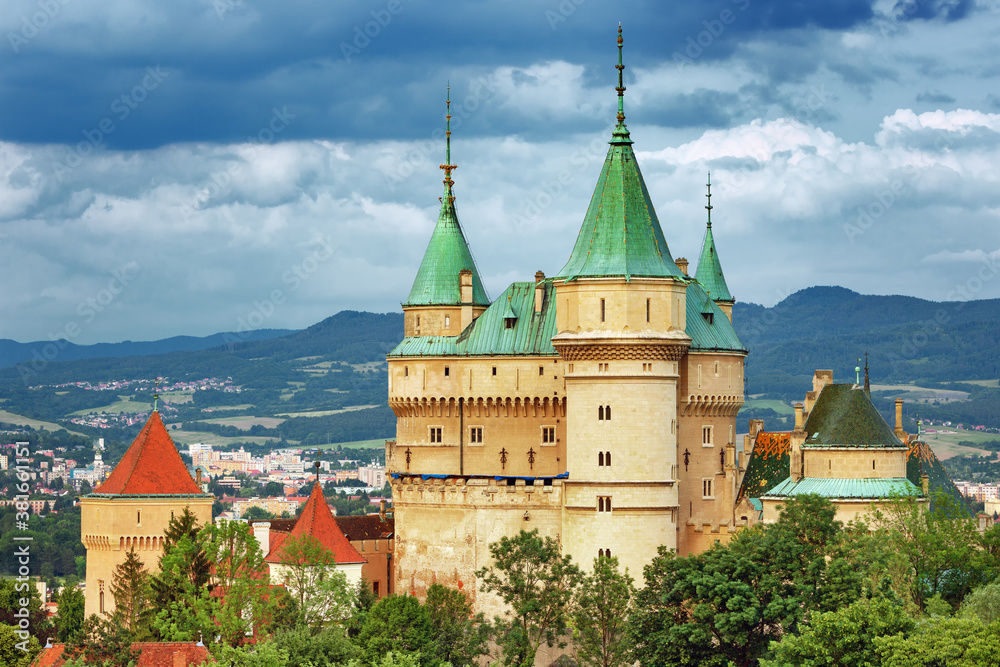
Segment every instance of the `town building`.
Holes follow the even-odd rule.
[[[187,470],[156,409],[154,409],[145,425],[106,480],[91,493],[80,498],[82,540],[87,552],[85,604],[85,615],[113,613],[115,606],[110,588],[116,567],[124,561],[128,552],[133,550],[149,571],[158,572],[159,557],[163,553],[166,529],[172,517],[188,508],[197,518],[199,525],[211,524],[213,496],[204,492]]]
[[[539,271],[532,281],[514,283],[493,301],[488,298],[458,218],[454,196],[448,119],[444,189],[439,217],[404,307],[404,339],[388,356],[388,401],[397,418],[397,437],[386,445],[386,469],[391,478],[396,526],[395,571],[398,590],[423,595],[432,582],[463,588],[479,599],[474,572],[489,561],[489,544],[528,528],[559,541],[564,552],[586,567],[599,555],[615,555],[637,577],[662,545],[683,554],[702,550],[732,528],[736,486],[735,417],[743,403],[745,349],[731,325],[733,298],[724,279],[712,229],[710,189],[706,230],[696,274],[688,275],[686,261],[674,261],[638,165],[624,115],[621,50],[619,33],[618,113],[606,159],[568,262],[550,278]],[[499,611],[499,600],[476,599],[477,609]]]
[[[394,532],[394,517],[386,511],[386,501],[382,499],[380,513],[357,516],[335,516],[336,523],[345,536],[366,561],[362,569],[362,575],[369,584],[377,597],[384,597],[395,593],[393,570]]]

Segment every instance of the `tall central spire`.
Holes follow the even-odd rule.
[[[629,133],[625,124],[624,104],[623,104],[625,88],[623,81],[623,41],[621,24],[619,24],[618,31],[617,43],[619,51],[618,64],[615,66],[618,71],[618,84],[616,88],[618,99],[617,125],[614,130],[611,143],[632,143],[629,137]]]
[[[609,150],[570,258],[555,277],[571,280],[582,277],[659,277],[684,278],[672,258],[634,154],[624,115],[623,100],[625,88],[623,81],[622,30],[619,24],[617,43],[619,51],[617,84],[618,108],[617,123],[613,131]]]
[[[707,211],[708,216],[707,221],[707,225],[710,230],[711,226],[711,212],[712,208],[711,201],[711,187],[710,172],[708,172],[707,191],[707,204],[705,207]]]
[[[447,88],[447,98],[446,103],[447,107],[446,116],[446,163],[439,166],[444,171],[445,175],[443,182],[445,186],[444,196],[447,200],[446,205],[454,201],[452,187],[454,183],[451,177],[451,172],[458,167],[451,163],[450,150],[450,135],[451,137],[450,122],[451,117],[450,110],[450,82]]]

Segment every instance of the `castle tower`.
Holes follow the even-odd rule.
[[[563,548],[585,567],[599,554],[614,554],[636,576],[656,553],[658,546],[676,547],[677,478],[676,456],[678,364],[691,341],[685,331],[686,281],[673,261],[635,158],[623,111],[622,38],[619,25],[618,113],[609,151],[569,261],[554,277],[558,333],[552,341],[565,365],[569,478],[565,483]]]
[[[203,492],[189,473],[155,408],[143,428],[106,481],[89,494],[81,498],[81,538],[87,550],[86,576],[85,615],[98,614],[111,615],[115,608],[111,587],[115,568],[124,561],[129,551],[133,549],[149,571],[157,572],[164,545],[164,534],[171,518],[188,507],[197,518],[200,526],[212,522],[213,495]]]
[[[747,352],[732,327],[732,310],[735,302],[725,280],[715,243],[712,226],[711,182],[709,176],[706,207],[707,215],[706,230],[694,279],[687,287],[687,307],[686,330],[693,340],[682,363],[679,406],[678,438],[680,526],[677,551],[682,554],[696,553],[727,537],[734,524],[734,509],[741,462],[735,448],[736,416],[744,401],[744,362]]]
[[[403,303],[405,336],[454,336],[464,330],[490,303],[457,216],[451,172],[458,167],[450,162],[450,91],[449,87],[446,120],[446,163],[439,167],[445,172],[444,189],[439,217],[407,300]]]
[[[700,257],[694,277],[708,293],[713,300],[732,322],[732,311],[735,301],[730,292],[726,282],[718,255],[712,230],[711,212],[713,208],[711,204],[711,184],[709,173],[707,198],[708,202],[705,207],[707,211],[707,224]]]

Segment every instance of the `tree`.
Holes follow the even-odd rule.
[[[256,539],[249,524],[235,521],[221,521],[205,528],[206,536],[206,553],[215,565],[215,583],[221,593],[215,619],[223,642],[235,647],[243,644],[254,631],[263,627],[269,623],[272,615],[269,600],[269,568],[264,562],[259,543]]]
[[[961,617],[974,617],[988,625],[1000,621],[1000,582],[996,581],[973,590],[964,600],[961,607]]]
[[[126,554],[126,559],[115,568],[110,588],[115,602],[116,613],[120,620],[133,635],[140,637],[147,635],[152,610],[149,604],[150,594],[150,574],[133,549]]]
[[[880,660],[875,639],[909,632],[913,627],[914,621],[904,613],[899,600],[883,597],[861,599],[841,610],[816,614],[803,628],[801,634],[788,636],[772,645],[775,656],[773,660],[761,660],[761,667],[862,667],[879,664]]]
[[[581,664],[599,667],[623,667],[634,662],[629,655],[630,645],[627,640],[627,621],[632,609],[635,590],[632,580],[627,572],[620,572],[617,557],[599,557],[594,560],[592,572],[582,578],[573,611],[575,645],[577,650],[577,659]]]
[[[198,564],[205,555],[205,538],[203,533],[192,538],[184,533],[177,542],[166,549],[160,560],[161,571],[153,578],[156,612],[152,624],[156,634],[162,641],[195,641],[202,640],[209,644],[214,639],[218,630],[214,620],[218,613],[218,599],[212,596],[207,577],[203,577]]]
[[[10,667],[28,667],[40,650],[39,642],[34,636],[30,636],[26,639],[18,634],[18,628],[0,622],[0,664]]]
[[[642,665],[726,665],[729,661],[741,667],[752,665],[765,654],[771,641],[780,639],[785,628],[793,627],[800,619],[801,605],[796,584],[786,577],[787,561],[797,550],[794,544],[769,539],[764,526],[757,526],[740,532],[728,545],[717,544],[707,551],[681,558],[661,546],[658,555],[644,568],[646,587],[638,592],[635,612],[630,620],[630,636],[635,646],[636,656]]]
[[[76,635],[76,639],[65,647],[64,655],[70,659],[81,658],[84,664],[106,667],[135,667],[139,656],[139,651],[132,648],[133,636],[122,624],[115,621],[101,618],[94,613],[84,621],[81,632]]]
[[[438,657],[442,660],[456,666],[477,664],[478,658],[486,653],[488,634],[483,613],[473,614],[472,605],[466,593],[435,583],[429,587],[424,605],[429,615]]]
[[[254,506],[247,509],[242,518],[248,521],[261,521],[275,518],[274,514],[262,508]]]
[[[363,577],[359,581],[355,593],[355,597],[352,614],[346,625],[348,632],[348,636],[354,638],[359,634],[363,626],[369,611],[378,602],[378,598],[375,594],[368,580]]]
[[[360,648],[349,640],[342,628],[334,626],[314,632],[306,627],[299,627],[275,633],[272,638],[275,645],[287,653],[290,665],[342,665],[360,655]]]
[[[299,613],[298,623],[314,628],[344,621],[350,617],[354,600],[354,591],[347,582],[346,574],[336,569],[336,557],[313,536],[305,535],[286,538],[282,547],[281,570],[282,582],[295,602]]]
[[[1000,653],[1000,624],[985,625],[977,618],[934,617],[918,623],[914,632],[885,637],[875,637],[875,642],[883,667],[925,667],[930,666],[965,667],[977,667],[997,664],[997,657]]]
[[[503,537],[489,546],[493,562],[492,566],[478,570],[476,575],[483,590],[497,594],[512,610],[507,618],[497,617],[494,622],[496,643],[502,648],[505,665],[521,667],[533,666],[536,653],[541,644],[565,646],[566,642],[560,639],[567,629],[566,623],[571,599],[581,574],[569,555],[561,555],[558,543],[550,537],[541,538],[537,529],[530,532],[522,531],[514,537]]]
[[[56,636],[59,642],[66,643],[72,640],[82,629],[84,618],[84,608],[85,600],[83,592],[77,587],[65,587],[55,600],[58,604],[58,610],[56,618]]]
[[[40,642],[46,642],[48,638],[54,634],[54,629],[42,604],[38,591],[34,584],[28,581],[17,581],[13,579],[0,579],[0,623],[22,630],[22,600],[26,598],[28,602],[27,631]]]
[[[406,594],[394,594],[381,599],[369,612],[357,640],[362,649],[365,661],[369,663],[375,663],[392,650],[415,655],[420,665],[425,666],[438,664],[435,657],[437,648],[433,638],[433,630],[429,614],[416,597]]]
[[[287,652],[271,640],[237,647],[234,647],[224,643],[217,647],[214,654],[219,664],[229,667],[287,667],[301,663],[291,663]]]

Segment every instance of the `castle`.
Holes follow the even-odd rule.
[[[686,261],[673,259],[635,157],[623,107],[622,39],[619,27],[618,111],[608,153],[570,258],[555,275],[512,284],[495,300],[488,299],[456,212],[450,153],[450,112],[440,214],[408,298],[403,302],[405,339],[388,354],[388,397],[397,419],[397,439],[387,443],[386,460],[393,491],[396,532],[395,572],[398,591],[421,595],[434,581],[476,592],[474,571],[489,563],[488,544],[525,528],[559,540],[564,551],[586,567],[598,555],[613,555],[637,577],[662,544],[683,554],[705,549],[733,529],[736,486],[735,417],[743,403],[745,349],[731,325],[733,298],[726,284],[712,231],[710,188],[707,227],[696,272],[689,276]],[[499,609],[496,600],[480,599],[477,607]]]

